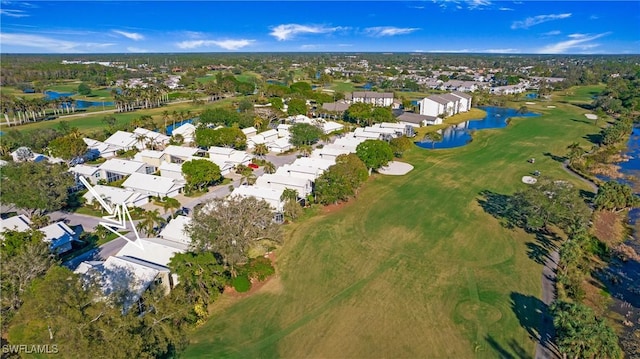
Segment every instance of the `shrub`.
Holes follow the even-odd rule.
[[[275,273],[275,269],[272,264],[269,258],[262,257],[258,257],[249,260],[244,269],[245,275],[249,278],[257,278],[260,282],[264,280]]]
[[[232,279],[231,283],[234,289],[238,292],[245,292],[249,291],[251,287],[251,283],[246,275],[240,275]]]

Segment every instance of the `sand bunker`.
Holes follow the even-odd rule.
[[[388,165],[377,170],[379,173],[387,175],[405,175],[413,169],[412,165],[406,163],[395,161],[390,161]]]

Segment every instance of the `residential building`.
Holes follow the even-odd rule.
[[[148,147],[153,148],[161,147],[165,147],[169,143],[170,137],[164,134],[146,129],[142,128],[136,128],[133,133],[139,143],[140,136],[144,136],[145,139],[142,144],[143,147],[138,149],[144,149]]]
[[[381,93],[379,92],[365,91],[355,92],[346,94],[346,100],[352,103],[364,103],[371,104],[375,106],[379,106],[384,107],[392,106],[394,99],[394,95],[390,92],[385,92]]]
[[[138,141],[133,133],[128,132],[124,131],[118,131],[112,135],[103,142],[110,146],[111,146],[117,150],[122,150],[127,151],[135,148],[140,149],[145,149],[143,142]]]
[[[2,237],[1,233],[7,230],[15,231],[19,232],[23,232],[27,231],[31,229],[31,222],[29,218],[22,214],[4,219],[0,218],[0,240]]]
[[[68,171],[72,173],[76,180],[76,184],[79,186],[83,186],[79,179],[80,176],[83,176],[89,183],[94,185],[98,183],[101,178],[101,170],[96,166],[92,166],[81,164],[79,164],[72,167],[70,167]]]
[[[442,124],[443,120],[439,117],[430,116],[418,114],[410,112],[403,112],[401,115],[397,116],[398,123],[401,124],[409,125],[413,127],[421,127],[429,125],[435,125]]]
[[[157,168],[161,165],[168,156],[164,152],[155,150],[150,150],[146,149],[139,152],[134,155],[134,161],[142,162],[152,167]]]
[[[186,183],[185,179],[182,172],[182,164],[163,162],[158,169],[160,172],[160,176],[173,179],[178,183]]]
[[[100,179],[104,179],[108,183],[120,180],[134,173],[150,174],[154,172],[155,168],[142,162],[120,159],[116,158],[112,158],[101,164],[98,168],[100,171]]]
[[[171,135],[174,136],[181,135],[185,144],[190,144],[195,142],[195,132],[196,128],[193,124],[189,123],[186,123],[172,130]]]
[[[169,222],[162,230],[158,236],[166,240],[185,244],[186,245],[191,245],[191,239],[189,235],[185,230],[187,226],[191,223],[192,219],[186,216],[178,215]]]
[[[64,222],[60,221],[38,229],[40,231],[44,233],[44,241],[50,243],[50,249],[54,252],[59,254],[67,252],[72,249],[72,242],[79,241],[79,236],[80,234],[70,228]]]
[[[113,205],[125,203],[128,207],[141,207],[149,202],[148,196],[142,194],[131,190],[117,187],[100,185],[96,185],[92,187],[98,195],[109,204]],[[91,204],[94,200],[94,196],[92,192],[89,191],[83,195],[87,203]]]
[[[164,161],[173,163],[177,163],[179,164],[189,160],[198,153],[203,151],[197,148],[169,145],[162,151],[168,156],[164,158]]]
[[[88,138],[82,138],[86,145],[87,143],[88,151],[95,156],[94,157],[98,156],[101,157],[106,158],[115,157],[116,153],[120,148],[116,146],[110,145],[104,142],[103,142]]]
[[[253,186],[243,185],[236,187],[230,195],[230,197],[240,197],[242,198],[253,197],[257,199],[266,201],[272,208],[275,212],[282,212],[284,204],[282,198],[281,198],[285,188],[275,188],[262,186],[257,184]]]
[[[312,191],[312,183],[310,180],[303,178],[270,174],[263,174],[256,179],[256,186],[277,189],[293,189],[297,191],[300,198],[306,198]]]
[[[171,178],[139,173],[133,173],[122,185],[123,187],[140,193],[144,195],[160,197],[160,198],[167,197],[174,197],[179,194],[184,185]]]
[[[245,135],[247,139],[248,139],[256,135],[257,133],[257,132],[256,128],[252,127],[248,127],[248,128],[241,129],[241,130]]]
[[[270,152],[277,153],[283,153],[291,149],[292,147],[289,137],[283,137],[269,143],[267,143],[267,147]]]
[[[244,151],[231,148],[213,146],[208,149],[209,159],[215,163],[220,167],[223,167],[219,164],[229,163],[233,166],[242,165],[248,165],[252,161],[253,156]]]
[[[302,166],[294,164],[286,164],[276,170],[275,175],[282,176],[288,176],[304,178],[314,182],[325,171],[319,168],[310,166]]]

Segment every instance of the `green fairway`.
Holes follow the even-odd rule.
[[[605,85],[593,85],[591,86],[580,86],[572,87],[566,90],[558,92],[554,97],[554,99],[559,100],[566,102],[580,104],[589,103],[593,102],[594,98],[592,97],[596,96],[605,89]]]
[[[545,175],[570,181],[582,189],[589,189],[566,173],[554,157],[566,154],[566,147],[575,141],[586,147],[585,135],[600,131],[593,124],[574,120],[583,118],[584,109],[551,102],[557,108],[539,108],[543,116],[513,120],[506,129],[475,131],[473,142],[461,148],[432,151],[415,147],[402,159],[416,167],[407,175],[398,177],[373,175],[356,198],[338,211],[318,215],[298,224],[289,225],[283,247],[277,251],[277,276],[249,298],[238,299],[223,295],[208,322],[190,335],[191,343],[184,358],[273,358],[467,358],[528,357],[533,356],[535,344],[527,330],[538,332],[542,266],[533,259],[540,246],[535,237],[522,231],[503,228],[497,219],[484,211],[478,202],[479,192],[487,190],[506,195],[525,187],[519,179],[537,169]],[[527,162],[531,156],[536,158],[535,166]]]
[[[356,89],[354,84],[350,82],[334,81],[331,86],[331,89],[337,92],[341,92],[345,93],[348,92],[352,92]]]

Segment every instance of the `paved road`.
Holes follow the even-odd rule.
[[[553,341],[555,334],[552,316],[546,312],[543,316],[541,325],[539,329],[539,336],[536,348],[535,359],[557,359],[561,358],[557,349]],[[546,260],[542,275],[542,301],[548,308],[555,299],[556,293],[555,285],[556,279],[556,271],[559,260],[559,253],[555,249]]]
[[[97,248],[87,252],[62,264],[72,270],[74,270],[82,261],[101,260],[105,260],[109,257],[115,255],[121,249],[126,245],[127,241],[121,238],[117,238],[112,240]],[[134,234],[130,233],[125,236],[133,240]]]

